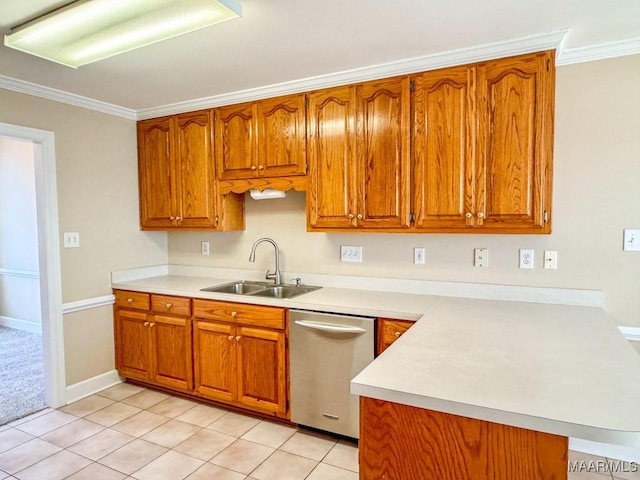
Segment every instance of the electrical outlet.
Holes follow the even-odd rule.
[[[534,250],[528,249],[519,249],[519,268],[524,269],[534,269]]]
[[[558,252],[556,251],[544,251],[544,261],[543,268],[546,269],[558,269],[557,264]]]
[[[474,267],[489,267],[489,252],[487,248],[474,248]]]
[[[77,232],[65,232],[63,236],[64,242],[64,248],[78,248],[80,245],[79,237],[79,233]]]
[[[640,230],[624,229],[624,239],[623,250],[628,251],[640,251]]]
[[[341,262],[355,262],[362,263],[362,246],[341,246]]]
[[[204,255],[210,255],[210,242],[208,241],[202,241],[201,244],[201,254]]]
[[[424,265],[425,263],[425,248],[423,247],[415,247],[414,250],[414,264]]]

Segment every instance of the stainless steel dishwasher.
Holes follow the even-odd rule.
[[[289,329],[290,373],[290,397],[291,421],[303,425],[359,439],[359,397],[350,393],[350,380],[374,359],[374,332],[375,318],[328,314],[291,309]]]

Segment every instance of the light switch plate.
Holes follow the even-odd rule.
[[[415,247],[414,250],[414,264],[423,265],[425,264],[425,248],[423,247]]]
[[[341,262],[351,262],[362,263],[362,246],[341,246]]]
[[[77,248],[80,246],[79,237],[79,233],[77,232],[64,232],[63,237],[64,241],[63,242],[64,248]]]
[[[623,250],[628,251],[640,251],[640,230],[626,229],[624,231],[624,239]]]

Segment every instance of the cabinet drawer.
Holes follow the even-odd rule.
[[[184,316],[191,316],[191,300],[188,298],[153,294],[151,297],[151,310],[155,313],[170,314]]]
[[[378,353],[381,353],[413,325],[414,322],[410,321],[380,318],[378,325]]]
[[[114,292],[115,296],[115,303],[117,307],[135,309],[148,311],[150,307],[150,295],[146,293],[127,291],[120,291],[118,290]]]
[[[224,302],[209,300],[193,299],[193,316],[199,318],[223,321],[239,324],[260,326],[270,328],[283,329],[285,325],[285,308],[250,305],[228,302]]]

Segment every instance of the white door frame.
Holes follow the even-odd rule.
[[[55,148],[54,133],[47,131],[0,122],[0,135],[31,141],[34,145],[34,156],[36,195],[41,307],[45,393],[45,402],[48,407],[56,408],[65,404],[65,374],[62,297],[57,193]]]

